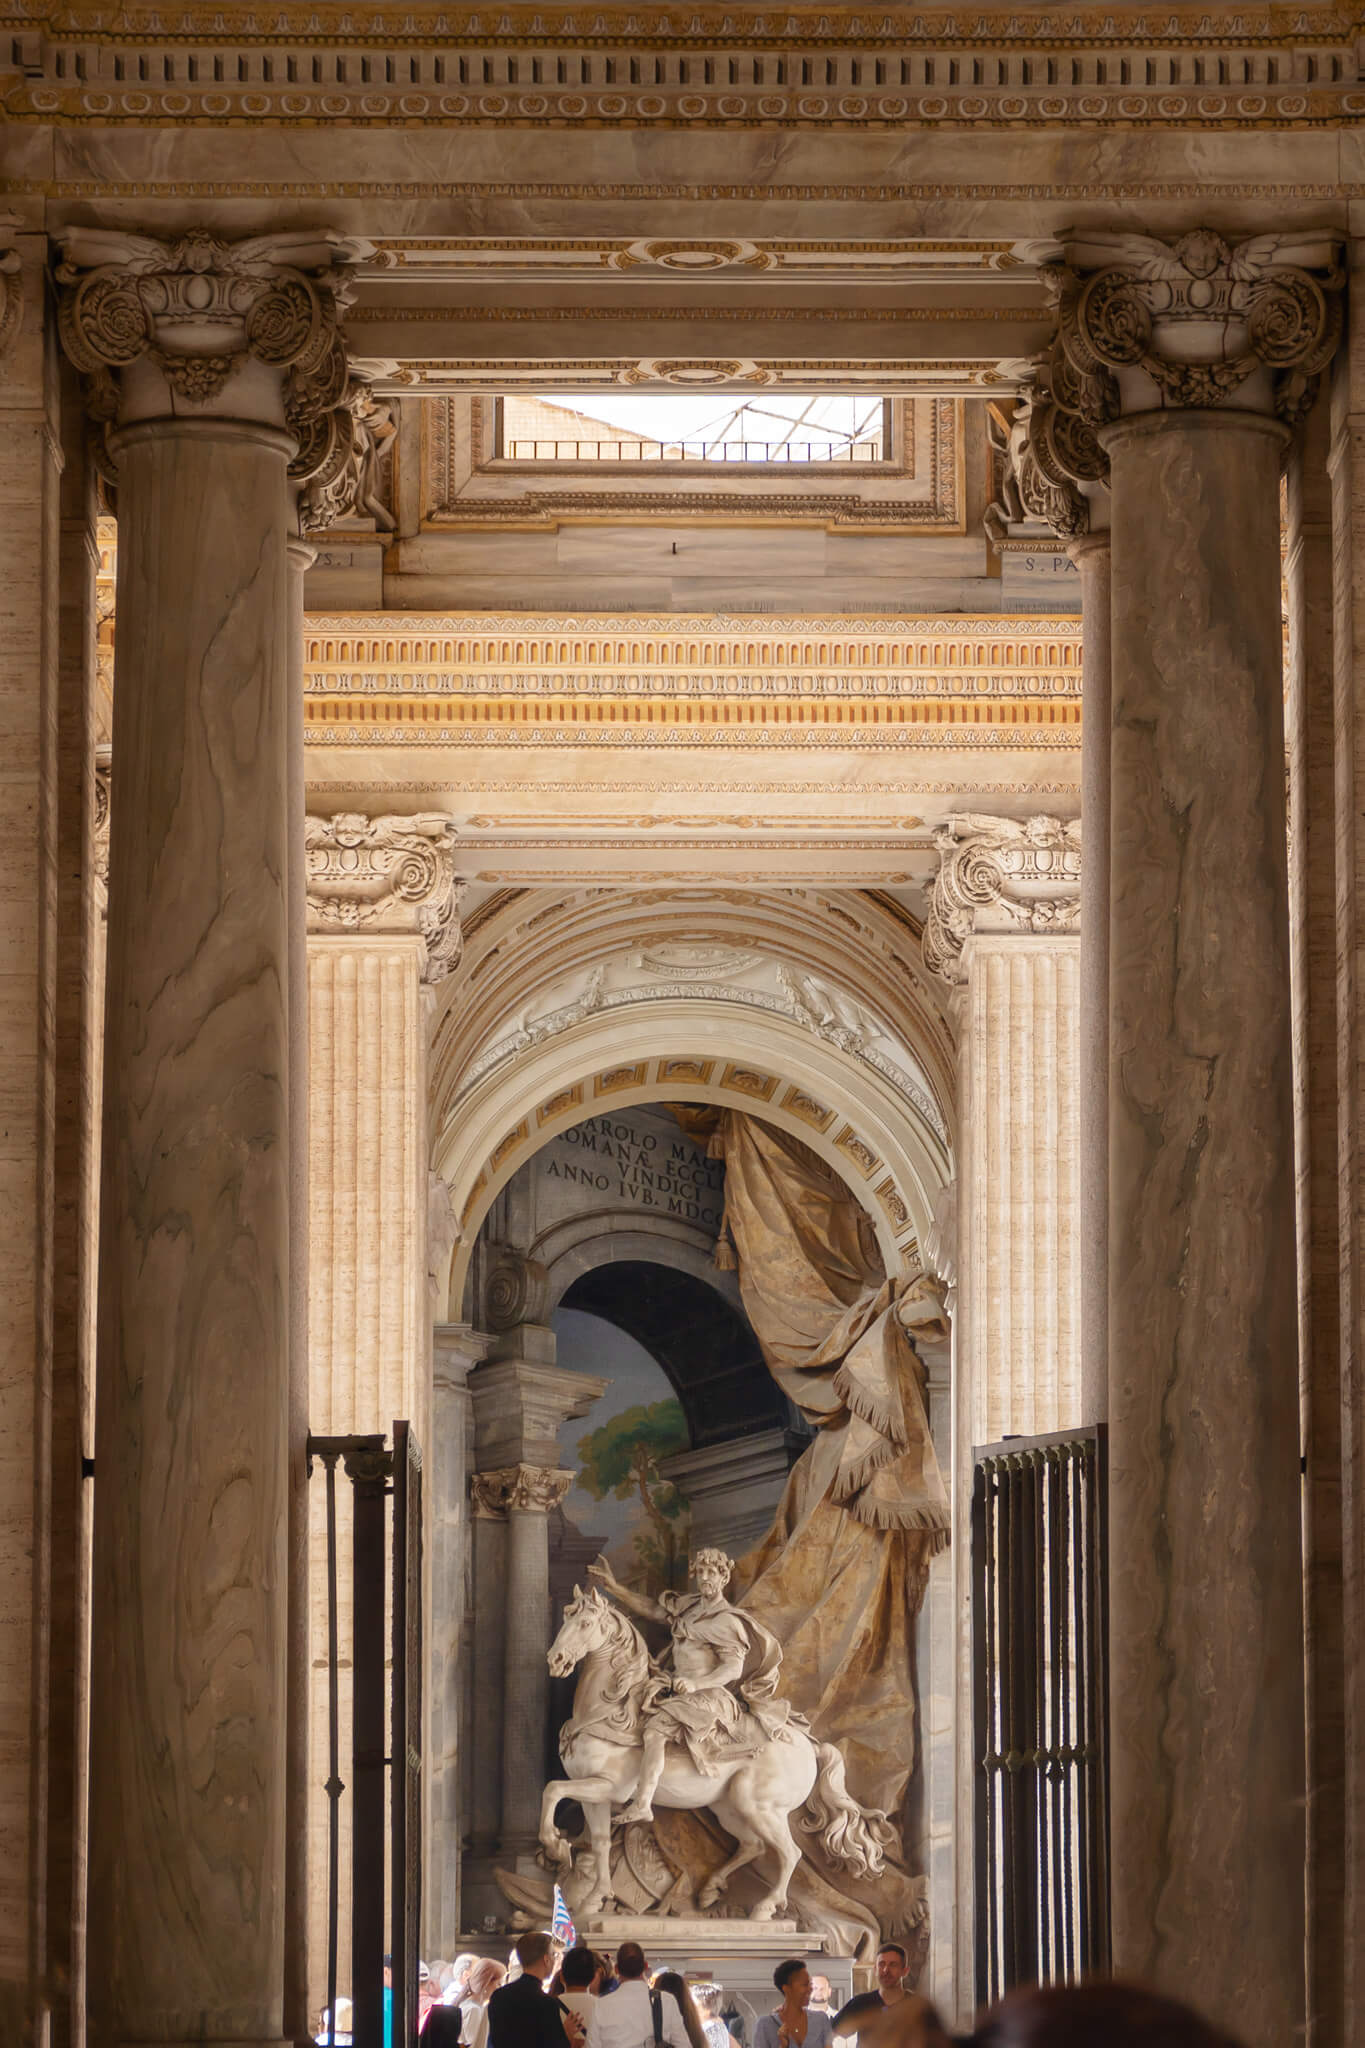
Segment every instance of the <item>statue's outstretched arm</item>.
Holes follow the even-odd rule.
[[[605,1557],[600,1557],[588,1567],[588,1576],[602,1586],[603,1590],[619,1604],[643,1619],[653,1621],[667,1620],[666,1612],[660,1604],[648,1596],[639,1594],[624,1586],[618,1581]]]

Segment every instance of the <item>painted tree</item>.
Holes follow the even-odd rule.
[[[674,1398],[631,1406],[579,1440],[580,1484],[596,1499],[636,1497],[646,1518],[645,1526],[634,1531],[634,1548],[646,1578],[658,1588],[686,1585],[687,1564],[685,1520],[688,1504],[675,1485],[659,1474],[658,1460],[689,1448],[688,1430],[681,1406]]]

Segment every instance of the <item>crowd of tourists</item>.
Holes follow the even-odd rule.
[[[449,1964],[419,1965],[419,2026],[422,2048],[835,2048],[976,2048],[1237,2048],[1235,2043],[1184,2006],[1135,1987],[1111,1982],[1017,1990],[979,2018],[974,2032],[950,2034],[930,2002],[905,1986],[908,1956],[898,1942],[884,1943],[876,1958],[876,1985],[834,2008],[830,1980],[799,1957],[783,1960],[773,1972],[774,2004],[758,2014],[743,1997],[709,1978],[652,1970],[640,1944],[626,1941],[610,1957],[581,1944],[567,1949],[543,1931],[520,1936],[507,1963],[466,1953]],[[319,2048],[351,2048],[350,2001],[338,1997],[334,2029],[326,2012],[316,2037]],[[384,2048],[392,2048],[392,1998],[385,1962]]]

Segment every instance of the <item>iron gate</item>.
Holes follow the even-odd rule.
[[[976,1991],[979,2004],[992,2002],[1015,1984],[1074,1980],[1109,1965],[1105,1483],[1103,1430],[1091,1428],[992,1445],[975,1451],[972,1534],[976,1876]]]
[[[420,1450],[407,1421],[394,1422],[392,1450],[382,1435],[308,1438],[309,1469],[321,1463],[326,1487],[329,1721],[328,1794],[329,1810],[327,2009],[335,2029],[340,1861],[340,1807],[348,1784],[342,1779],[339,1682],[337,1465],[351,1484],[353,1597],[351,1774],[351,2030],[355,2048],[384,2048],[383,1958],[391,1956],[392,2048],[414,2048],[417,2040],[417,1969],[420,1905],[422,1518]],[[389,1834],[389,1914],[385,1915],[385,1841],[386,1805]],[[392,1577],[385,1582],[390,1499],[392,1503]],[[386,1663],[392,1659],[392,1696],[386,1702]]]

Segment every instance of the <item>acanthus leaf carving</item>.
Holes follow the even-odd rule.
[[[117,374],[145,358],[157,366],[174,396],[196,406],[212,405],[249,358],[282,374],[284,420],[299,444],[289,472],[301,484],[329,466],[338,471],[352,459],[353,415],[349,401],[347,357],[338,322],[350,298],[349,274],[371,245],[327,230],[269,234],[232,242],[200,227],[169,241],[112,229],[72,227],[57,235],[62,254],[56,268],[59,331],[66,354],[87,380],[87,407],[106,433],[120,412]]]
[[[501,1519],[509,1512],[529,1512],[547,1514],[561,1503],[573,1482],[574,1474],[570,1471],[521,1464],[471,1475],[470,1490],[476,1516],[481,1519]]]
[[[1068,401],[1087,423],[1098,427],[1129,411],[1169,406],[1202,409],[1245,400],[1244,388],[1259,372],[1268,373],[1271,407],[1290,426],[1304,415],[1341,336],[1344,274],[1339,237],[1330,232],[1257,235],[1232,244],[1211,229],[1198,229],[1170,240],[1134,233],[1076,233],[1065,242],[1033,248],[1058,313],[1060,347],[1070,374]]]
[[[1069,934],[1077,928],[1080,914],[1081,822],[1042,815],[1022,820],[964,814],[950,817],[934,834],[940,864],[932,889],[923,940],[925,966],[954,986],[967,980],[961,957],[966,941],[988,921],[1020,932]]]

